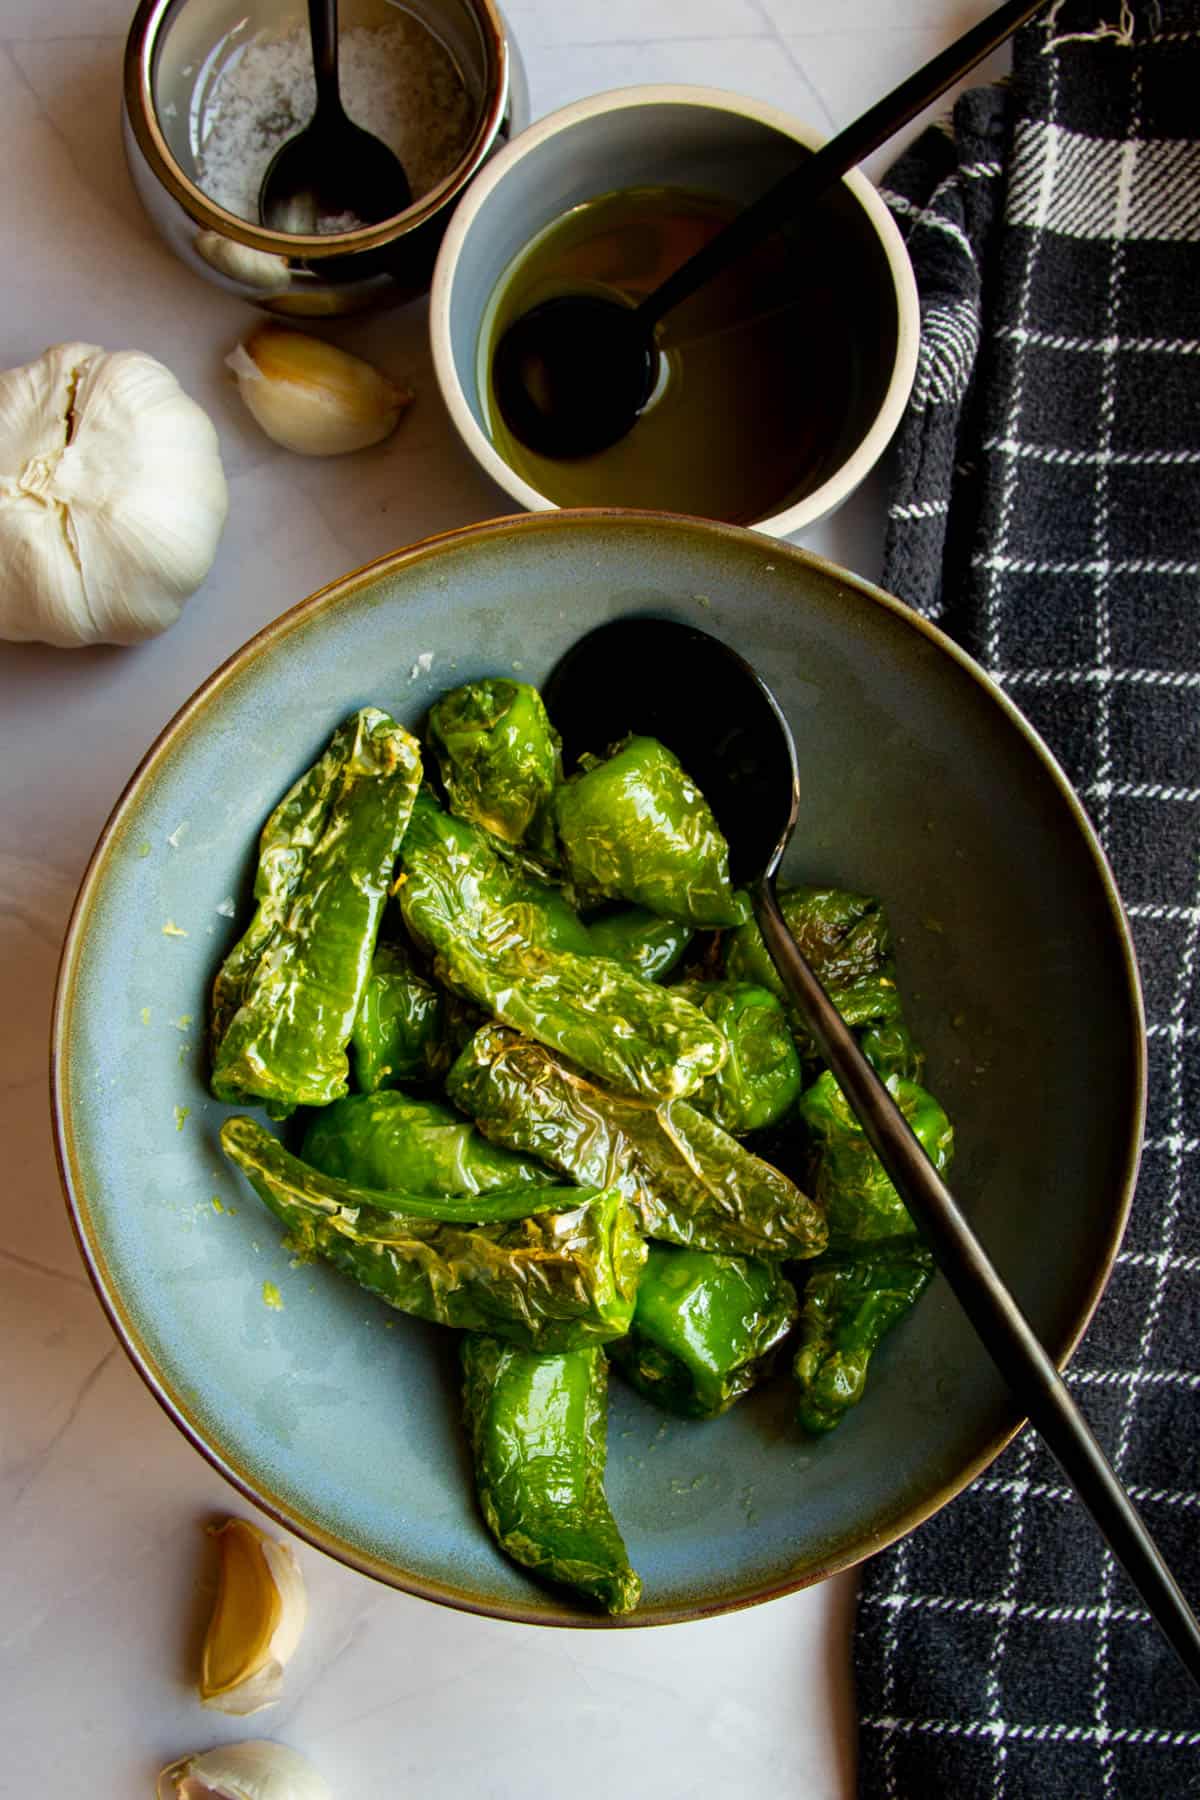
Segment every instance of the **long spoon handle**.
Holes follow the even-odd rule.
[[[752,245],[788,221],[920,113],[1040,9],[1046,0],[1009,0],[885,96],[858,119],[766,191],[644,299],[634,311],[648,332],[662,317]]]
[[[317,94],[316,112],[322,112],[331,106],[340,111],[338,51],[338,0],[308,0],[308,10],[314,78]]]
[[[871,1067],[786,927],[770,877],[761,877],[751,890],[756,918],[777,970],[812,1030],[822,1054],[972,1324],[1015,1395],[1095,1521],[1153,1617],[1192,1678],[1200,1687],[1200,1626],[1165,1561],[1049,1357],[952,1196],[932,1166],[882,1081]]]

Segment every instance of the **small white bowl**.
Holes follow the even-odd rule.
[[[481,327],[497,283],[516,257],[544,227],[576,205],[614,190],[655,184],[705,189],[746,205],[797,163],[793,145],[815,150],[824,141],[818,132],[770,105],[718,89],[678,85],[646,85],[614,90],[576,102],[540,120],[518,136],[476,177],[450,223],[437,259],[431,291],[430,326],[435,373],[445,402],[460,436],[484,471],[520,505],[531,511],[555,509],[557,503],[524,480],[499,453],[488,433],[478,378]],[[751,522],[760,530],[781,537],[810,526],[844,501],[878,461],[898,423],[915,375],[919,335],[919,300],[905,245],[883,201],[866,177],[855,170],[844,179],[879,250],[874,291],[879,306],[870,330],[881,362],[868,392],[857,400],[863,410],[834,466],[779,511]],[[638,503],[616,495],[598,501],[626,505]]]

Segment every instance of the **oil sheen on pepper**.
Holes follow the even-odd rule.
[[[511,435],[499,414],[490,378],[495,347],[508,325],[536,304],[565,293],[617,293],[636,304],[736,215],[737,202],[709,193],[680,187],[638,187],[583,202],[549,224],[504,271],[489,301],[480,335],[479,393],[485,397],[486,426],[499,453],[521,477],[558,505],[625,505],[681,511],[743,524],[764,518],[817,488],[845,455],[847,419],[861,412],[861,335],[846,297],[844,265],[836,285],[821,276],[836,248],[818,230],[804,234],[809,254],[778,236],[751,252],[664,318],[657,335],[664,365],[654,395],[628,435],[609,449],[584,459],[556,460],[535,454]],[[829,223],[840,238],[836,204]],[[822,208],[811,224],[825,225]]]

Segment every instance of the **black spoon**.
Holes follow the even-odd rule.
[[[657,384],[660,367],[654,331],[667,313],[756,244],[793,219],[867,155],[877,149],[1041,8],[1042,0],[1008,0],[769,189],[636,305],[592,293],[563,295],[536,305],[510,325],[495,348],[492,373],[495,401],[511,433],[531,451],[557,460],[596,454],[628,434]]]
[[[343,110],[339,93],[337,0],[309,0],[308,9],[317,101],[312,118],[303,129],[280,146],[268,166],[259,191],[260,222],[273,231],[310,235],[337,221],[341,230],[376,223],[408,208],[412,199],[410,184],[401,163],[383,141],[354,124]]]
[[[969,1319],[1022,1407],[1038,1430],[1192,1679],[1200,1687],[1200,1626],[1159,1551],[1045,1350],[877,1074],[870,1066],[787,929],[776,898],[775,878],[799,815],[799,778],[795,739],[772,693],[750,665],[715,637],[674,621],[642,616],[603,625],[582,638],[561,658],[541,690],[569,763],[583,750],[597,750],[631,730],[657,737],[673,750],[707,798],[729,842],[734,880],[749,890],[758,924],[774,963],[877,1153]]]

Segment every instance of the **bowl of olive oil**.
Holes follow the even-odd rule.
[[[560,294],[592,293],[633,307],[820,142],[817,134],[773,108],[720,90],[658,86],[623,89],[574,104],[536,124],[503,151],[470,190],[442,245],[431,294],[431,331],[438,382],[460,435],[483,468],[514,500],[534,511],[565,505],[646,508],[693,514],[785,535],[814,523],[843,501],[876,462],[895,428],[915,375],[919,309],[907,253],[884,204],[866,179],[854,172],[788,227],[749,252],[662,320],[656,386],[629,434],[594,455],[555,458],[530,449],[509,427],[497,402],[493,371],[496,346],[514,320]]]

